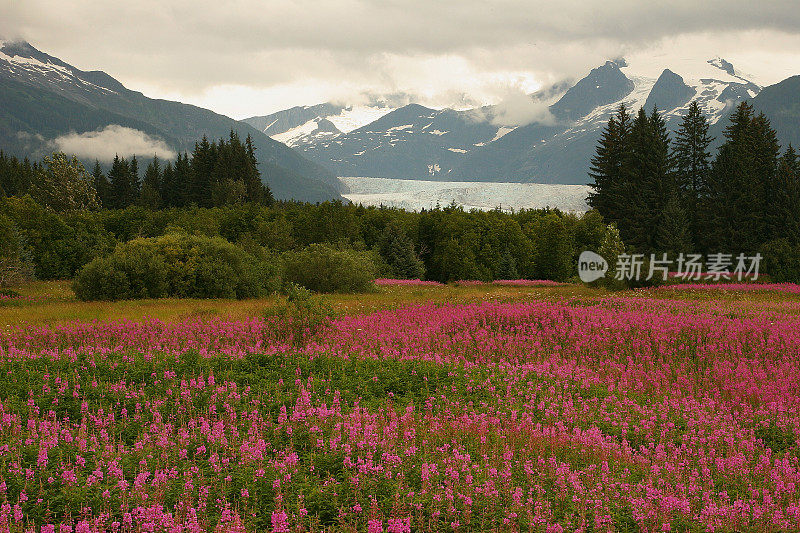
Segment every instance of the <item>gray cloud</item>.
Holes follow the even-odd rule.
[[[134,88],[146,88],[152,95],[182,97],[205,105],[218,104],[223,112],[244,114],[241,86],[252,89],[251,99],[264,109],[272,100],[277,108],[293,100],[342,98],[368,91],[411,92],[433,104],[457,92],[468,93],[466,100],[481,100],[508,83],[501,77],[520,72],[541,83],[580,75],[605,60],[690,34],[723,55],[754,46],[764,58],[781,50],[800,49],[800,13],[794,0],[776,0],[755,5],[749,0],[646,2],[632,0],[539,2],[527,0],[263,0],[239,0],[234,3],[205,0],[174,0],[167,4],[154,0],[97,2],[93,0],[12,0],[0,21],[0,34],[21,36],[49,52],[86,69],[103,69]]]
[[[127,157],[132,155],[145,156],[155,155],[162,159],[173,159],[176,155],[163,141],[153,138],[141,131],[117,125],[109,125],[100,130],[82,133],[71,133],[55,138],[51,143],[56,150],[82,158],[98,159],[105,162],[112,161],[116,155]]]
[[[490,117],[491,123],[500,126],[522,126],[534,123],[549,125],[555,124],[556,120],[549,110],[549,104],[545,101],[537,100],[520,90],[512,90],[497,104],[494,106],[492,116]]]

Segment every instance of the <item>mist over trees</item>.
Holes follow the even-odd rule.
[[[29,193],[42,205],[50,206],[57,211],[104,208],[109,209],[122,209],[134,205],[155,209],[190,206],[213,207],[253,202],[268,205],[274,201],[271,191],[261,180],[252,139],[248,136],[243,143],[236,132],[231,131],[229,138],[210,143],[206,137],[196,143],[192,153],[179,154],[175,161],[162,161],[155,157],[142,163],[136,155],[128,158],[116,156],[105,173],[99,161],[95,161],[91,173],[87,173],[82,164],[74,157],[69,158],[64,154],[57,154],[41,163],[32,163],[27,159],[21,161],[0,152],[0,194],[4,196],[22,196]],[[142,174],[141,165],[146,165]]]

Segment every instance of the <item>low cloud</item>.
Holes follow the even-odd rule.
[[[482,120],[486,120],[497,126],[523,126],[535,123],[546,125],[552,125],[556,123],[556,119],[549,110],[549,102],[538,99],[518,89],[513,89],[506,93],[500,101],[493,106],[485,107],[476,112],[481,116],[475,117]]]
[[[106,162],[113,160],[115,156],[126,157],[134,155],[149,157],[155,155],[162,159],[173,159],[176,155],[164,141],[150,136],[142,131],[118,125],[108,125],[102,129],[95,131],[80,133],[72,133],[54,138],[53,143],[56,150],[75,155],[80,158],[95,159]]]
[[[17,133],[17,137],[20,141],[27,142],[35,141],[38,142],[44,142],[45,140],[42,135],[37,133],[33,134],[29,132],[19,131]]]

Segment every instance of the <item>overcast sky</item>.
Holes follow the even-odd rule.
[[[85,70],[104,70],[129,87],[149,95],[194,103],[237,118],[266,114],[283,108],[332,100],[355,103],[367,93],[402,93],[423,104],[436,106],[492,103],[520,91],[531,92],[541,85],[581,76],[607,59],[622,56],[660,62],[672,57],[725,58],[763,84],[772,84],[800,71],[800,8],[796,0],[767,1],[699,0],[668,2],[619,1],[431,0],[164,0],[0,0],[0,36],[26,39],[40,49]]]

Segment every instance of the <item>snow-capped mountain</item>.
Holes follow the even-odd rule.
[[[248,125],[205,109],[177,102],[151,99],[138,92],[127,89],[111,76],[101,71],[83,71],[59,59],[38,50],[27,42],[0,40],[0,149],[13,154],[38,158],[53,150],[55,140],[64,135],[89,135],[108,126],[122,126],[163,142],[173,151],[191,150],[197,140],[206,135],[211,139],[227,137],[233,129],[243,138],[251,134],[263,177],[278,198],[317,201],[339,198],[340,184],[333,173]],[[146,153],[139,156],[149,157],[153,153]]]
[[[372,97],[368,103],[360,105],[344,105],[332,103],[324,103],[311,106],[299,106],[264,116],[247,118],[242,121],[258,129],[274,139],[291,147],[296,147],[323,141],[341,134],[350,132],[374,121],[396,109],[390,100]]]
[[[593,70],[551,107],[551,112],[559,119],[557,125],[529,124],[487,147],[473,149],[460,165],[452,169],[451,174],[456,179],[492,179],[518,180],[548,183],[587,183],[589,163],[601,131],[622,103],[633,113],[643,106],[649,113],[657,105],[671,130],[677,128],[691,101],[696,100],[712,125],[725,118],[740,100],[754,98],[760,90],[760,86],[738,74],[728,62],[716,58],[708,61],[685,60],[658,70],[650,65],[629,65],[623,60],[611,61]]]
[[[347,111],[345,107],[328,104],[284,111],[270,116],[271,122],[260,122],[256,125],[275,139],[293,146],[309,158],[333,169],[339,176],[365,176],[412,179],[503,181],[578,184],[586,183],[589,163],[601,131],[610,117],[623,102],[631,112],[643,107],[649,111],[656,105],[671,128],[676,128],[691,101],[696,100],[713,124],[725,117],[739,100],[754,98],[762,88],[724,59],[697,60],[693,59],[662,61],[658,59],[629,65],[624,59],[609,61],[593,70],[575,84],[557,84],[530,95],[530,105],[542,104],[542,111],[522,124],[515,123],[513,114],[504,113],[503,104],[470,110],[433,109],[414,104],[392,109],[373,121],[348,131],[338,126],[333,118]],[[291,115],[296,119],[275,129],[284,115]]]

